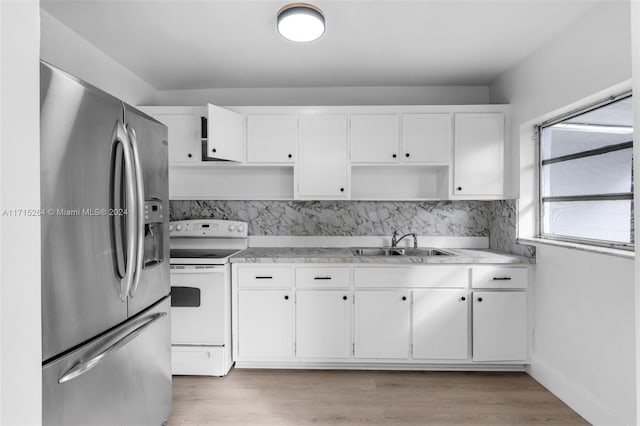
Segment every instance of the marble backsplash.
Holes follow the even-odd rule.
[[[170,201],[170,220],[212,218],[247,221],[249,225],[249,235],[266,236],[389,236],[395,230],[402,232],[415,232],[420,235],[433,236],[489,236],[491,247],[505,252],[529,256],[533,254],[527,247],[515,245],[515,201],[447,201],[425,202],[327,201],[219,201],[199,200],[179,201]]]
[[[521,245],[516,243],[516,237],[517,233],[516,229],[517,223],[516,217],[517,207],[517,200],[499,200],[492,202],[492,206],[489,223],[489,236],[490,248],[504,252],[529,257],[535,257],[535,247],[526,245]]]
[[[338,201],[171,201],[170,215],[172,220],[200,218],[217,218],[245,221],[249,223],[249,235],[342,236],[380,236],[389,235],[396,229],[400,232],[415,232],[420,235],[443,236],[487,236],[489,231],[489,221],[492,213],[491,202],[472,201],[408,202]]]

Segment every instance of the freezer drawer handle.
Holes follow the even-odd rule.
[[[507,281],[513,279],[510,277],[494,277],[493,280],[496,281]]]
[[[316,276],[315,275],[314,280],[330,280],[333,278],[330,276]]]
[[[101,350],[101,348],[95,349],[99,353],[88,360],[88,361],[77,363],[62,376],[57,382],[61,384],[72,380],[82,375],[98,365],[114,352],[124,346],[135,338],[156,321],[168,314],[165,312],[160,312],[137,320],[136,328],[117,340],[113,344],[111,339],[102,347],[107,346],[106,349]]]

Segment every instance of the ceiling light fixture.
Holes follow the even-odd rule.
[[[298,42],[308,42],[318,39],[325,32],[325,21],[323,13],[317,6],[306,3],[292,3],[283,7],[278,11],[277,18],[277,28],[279,33],[284,37],[290,40]]]

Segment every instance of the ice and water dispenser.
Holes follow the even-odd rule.
[[[143,267],[148,267],[163,262],[164,258],[163,239],[163,205],[162,200],[158,199],[145,200],[144,210],[145,222],[144,255]]]

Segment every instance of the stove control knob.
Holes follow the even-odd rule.
[[[236,229],[236,225],[235,224],[231,224],[230,226],[229,224],[228,230],[230,231],[234,231]]]
[[[238,224],[237,228],[237,232],[243,232],[244,230],[244,225],[242,224]]]
[[[183,229],[183,225],[179,224],[177,224],[175,228],[178,232],[182,230]]]
[[[169,232],[173,232],[174,231],[174,227],[171,223],[169,226]]]

